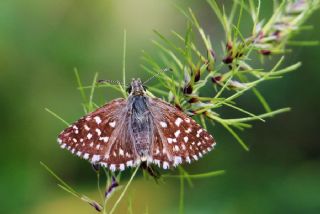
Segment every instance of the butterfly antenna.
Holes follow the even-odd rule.
[[[143,85],[144,85],[152,80],[156,77],[157,77],[162,73],[169,71],[174,71],[170,68],[163,68],[165,69],[161,69],[161,71],[160,71],[145,81],[144,81]]]
[[[97,83],[100,84],[107,83],[113,85],[124,85],[121,81],[117,80],[98,80]],[[128,86],[128,84],[125,85]]]

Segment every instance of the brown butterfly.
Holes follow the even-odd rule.
[[[197,160],[212,149],[216,144],[212,136],[191,118],[172,105],[158,98],[152,98],[146,95],[146,92],[140,79],[133,79],[129,88],[130,96],[126,99],[120,98],[112,101],[83,117],[66,129],[59,135],[58,140],[61,148],[65,148],[78,156],[88,160],[92,163],[107,167],[112,171],[119,170],[123,170],[127,167],[133,167],[137,166],[142,162],[148,165],[152,163],[167,169],[185,162],[189,163],[193,160]]]

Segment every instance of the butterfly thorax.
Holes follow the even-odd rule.
[[[146,96],[136,95],[134,95],[129,98],[131,105],[130,129],[131,129],[134,145],[136,152],[140,157],[142,161],[145,161],[149,155],[150,148],[152,141],[152,119],[148,107],[147,103],[148,101]]]

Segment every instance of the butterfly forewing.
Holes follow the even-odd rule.
[[[74,154],[88,160],[93,163],[99,163],[104,166],[108,166],[112,170],[120,169],[123,170],[126,164],[128,166],[133,166],[134,162],[134,153],[131,141],[128,135],[126,119],[127,112],[127,101],[124,99],[116,99],[93,112],[80,119],[62,132],[58,137],[58,141],[62,148],[66,148]]]
[[[166,169],[172,166],[175,166],[183,162],[187,162],[189,163],[193,160],[197,160],[214,147],[215,142],[212,136],[191,118],[173,106],[157,98],[150,98],[149,100],[150,110],[153,116],[155,129],[154,134],[155,135],[152,150],[153,162],[158,165]]]

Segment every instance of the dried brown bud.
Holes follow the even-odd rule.
[[[183,93],[186,94],[191,94],[193,90],[193,89],[190,83],[186,85],[183,89]]]
[[[200,70],[197,70],[195,74],[194,81],[197,82],[200,80]]]
[[[187,102],[191,103],[195,103],[199,102],[199,99],[195,97],[192,98]]]
[[[260,53],[264,55],[270,55],[271,53],[271,51],[269,50],[260,50]]]
[[[214,76],[216,77],[212,77],[211,79],[213,83],[219,83],[221,81],[222,77],[220,76]]]
[[[226,48],[228,51],[232,50],[233,44],[232,46],[232,42],[229,41],[228,43],[227,41]]]
[[[229,64],[232,63],[234,58],[232,56],[228,56],[224,58],[223,61],[225,64]]]
[[[90,205],[96,209],[96,211],[101,212],[103,209],[101,205],[94,201],[90,202],[88,202]]]
[[[215,59],[216,58],[216,54],[214,50],[212,49],[210,49],[209,52],[212,58]]]

